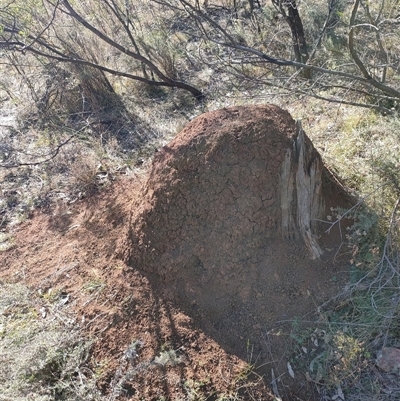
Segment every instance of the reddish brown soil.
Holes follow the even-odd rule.
[[[92,367],[103,369],[100,384],[104,392],[110,392],[128,369],[133,369],[123,358],[133,341],[142,341],[137,358],[133,360],[134,372],[124,385],[125,392],[119,398],[154,400],[163,398],[172,400],[187,399],[196,392],[215,400],[221,394],[233,396],[237,391],[245,399],[272,399],[270,388],[271,368],[280,379],[278,386],[284,400],[314,400],[313,388],[300,373],[293,380],[287,372],[288,350],[292,319],[308,315],[307,320],[312,320],[316,306],[337,292],[345,279],[344,269],[332,262],[337,245],[337,235],[325,239],[327,250],[323,260],[311,261],[301,240],[283,241],[279,231],[280,212],[278,198],[279,170],[286,148],[292,146],[294,123],[289,114],[273,106],[223,110],[207,114],[193,121],[172,143],[157,153],[148,179],[122,179],[99,194],[71,205],[59,204],[57,208],[39,213],[16,230],[14,248],[0,255],[1,280],[24,282],[34,289],[58,289],[70,294],[70,305],[79,315],[83,330],[95,340],[92,355]],[[153,359],[164,349],[173,349],[182,360],[175,366],[154,364]],[[259,367],[260,379],[256,376],[244,380],[248,362]],[[87,291],[94,284],[104,284],[102,291]],[[334,202],[344,203],[338,194]]]

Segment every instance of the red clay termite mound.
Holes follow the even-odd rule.
[[[156,154],[152,169],[131,227],[130,264],[160,281],[165,282],[164,295],[180,305],[200,322],[210,332],[236,351],[235,338],[256,338],[255,332],[282,318],[301,314],[310,310],[314,301],[329,294],[332,265],[324,255],[324,246],[319,243],[319,228],[316,220],[326,216],[328,207],[347,203],[342,191],[330,178],[319,155],[301,129],[287,112],[274,105],[229,108],[207,113],[193,120],[175,139]]]

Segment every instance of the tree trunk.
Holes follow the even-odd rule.
[[[288,14],[286,15],[286,19],[290,27],[292,35],[294,54],[295,52],[296,61],[306,64],[308,60],[309,56],[304,31],[303,25],[300,16],[297,5],[295,0],[291,0],[290,2],[286,4],[288,9]],[[311,70],[303,70],[303,76],[308,79],[312,78],[311,77]]]

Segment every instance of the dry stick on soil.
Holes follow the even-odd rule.
[[[271,374],[272,380],[271,382],[274,394],[277,398],[277,400],[281,401],[282,400],[279,394],[277,383],[275,376],[274,371],[275,370],[271,369]]]
[[[379,272],[374,280],[370,284],[368,288],[368,292],[371,293],[371,301],[374,311],[379,315],[384,317],[384,324],[386,332],[385,341],[392,321],[400,301],[400,295],[398,294],[393,295],[389,311],[384,316],[377,310],[376,297],[379,294],[391,284],[394,278],[395,279],[397,288],[399,287],[400,279],[399,249],[397,249],[397,245],[394,238],[393,239],[396,222],[397,211],[400,203],[400,197],[396,202],[391,215],[389,227],[387,234],[381,259],[378,264],[379,268]],[[377,285],[376,289],[373,288]]]
[[[343,219],[353,211],[355,210],[364,203],[366,199],[370,197],[383,187],[383,185],[375,189],[375,190],[359,200],[356,204],[342,214],[333,222],[325,220],[319,219],[314,219],[314,220],[319,222],[328,224],[329,226],[325,233],[330,234],[332,228],[338,224],[339,231],[341,240],[343,240],[342,229],[341,228],[341,224],[340,224]],[[343,244],[343,241],[342,241],[337,252],[336,251],[335,258],[337,256]]]
[[[379,186],[373,191],[362,198],[353,206],[342,214],[341,214],[339,218],[333,222],[319,219],[315,219],[315,221],[318,221],[324,223],[329,224],[330,227],[324,232],[328,234],[329,234],[332,228],[337,224],[341,222],[341,220],[358,207],[365,202],[365,200],[369,198],[373,195],[376,194],[377,191],[381,189],[386,185],[384,184]],[[397,203],[395,207],[397,208]]]
[[[34,166],[49,162],[50,161],[54,159],[59,153],[62,147],[69,143],[71,140],[75,138],[75,134],[71,136],[65,141],[59,144],[55,149],[55,150],[41,157],[48,157],[45,159],[40,161],[34,162],[23,162],[12,164],[0,164],[0,168],[13,168],[25,166]]]

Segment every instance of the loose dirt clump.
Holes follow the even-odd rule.
[[[153,400],[208,399],[271,399],[271,368],[275,373],[280,393],[284,399],[313,399],[312,387],[301,374],[291,378],[287,370],[287,350],[292,321],[307,314],[311,320],[317,304],[337,292],[347,275],[332,261],[339,244],[337,233],[317,240],[323,256],[313,259],[297,215],[298,211],[296,175],[283,184],[282,169],[289,157],[294,170],[300,166],[296,151],[297,130],[295,123],[288,113],[274,106],[232,108],[205,114],[191,122],[171,143],[156,154],[149,176],[123,179],[101,193],[73,204],[60,204],[58,208],[38,213],[15,232],[13,248],[0,254],[0,281],[21,282],[42,293],[57,291],[69,300],[65,307],[74,310],[83,332],[94,340],[89,368],[98,375],[100,386],[109,399]],[[316,184],[321,190],[318,213],[324,213],[332,206],[342,206],[348,202],[339,186],[330,181],[315,150],[311,148],[306,171],[309,175],[315,166],[321,167],[321,180]],[[288,202],[291,232],[289,236],[282,224],[282,195],[289,184],[293,186],[293,202]],[[309,220],[308,234],[317,235],[321,228]],[[38,309],[44,300],[39,298]]]

